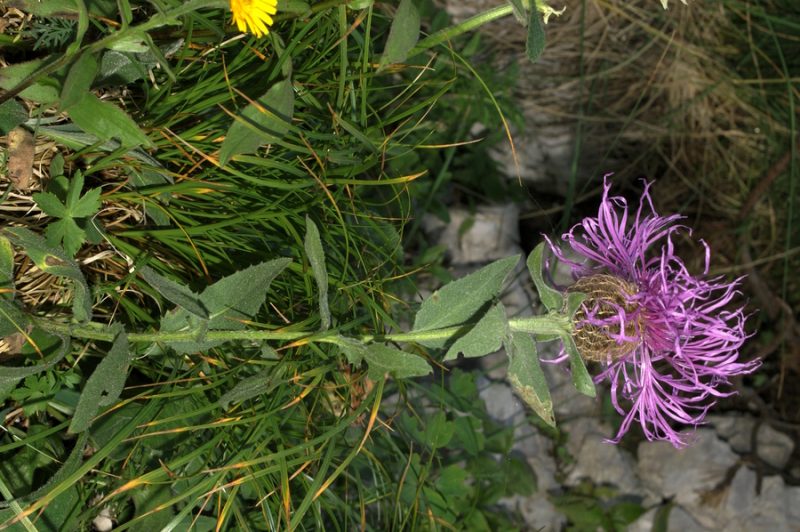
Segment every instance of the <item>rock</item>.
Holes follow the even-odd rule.
[[[794,439],[782,432],[778,431],[767,424],[762,424],[758,430],[756,439],[757,443],[757,454],[759,458],[768,464],[779,469],[784,468],[788,462],[794,450],[795,444]]]
[[[727,444],[718,438],[712,429],[698,429],[693,444],[684,449],[675,449],[670,443],[663,441],[641,443],[638,448],[638,473],[644,487],[656,496],[670,498],[691,512],[694,507],[703,507],[703,495],[723,485],[730,470],[738,462],[738,458],[731,450]]]
[[[502,505],[520,514],[525,522],[527,530],[552,532],[562,530],[567,521],[564,515],[557,511],[546,495],[540,491],[529,497],[516,496],[500,501]]]
[[[426,215],[423,221],[423,229],[439,243],[447,248],[451,264],[456,265],[485,263],[504,258],[519,252],[519,208],[514,202],[498,206],[479,206],[475,212],[460,208],[451,208],[448,213],[450,220],[446,223],[432,215]]]
[[[479,396],[485,403],[487,412],[491,417],[500,422],[509,425],[516,425],[522,422],[526,416],[525,407],[521,400],[519,399],[508,384],[501,382],[490,382],[482,377],[478,379]]]
[[[601,432],[597,431],[590,431],[585,433],[583,440],[577,453],[572,455],[577,459],[567,477],[566,484],[573,486],[580,484],[581,480],[588,479],[597,485],[611,485],[617,487],[623,494],[634,494],[640,492],[641,484],[635,473],[636,465],[635,461],[629,452],[616,445],[604,441],[611,431],[609,427]],[[585,424],[595,420],[585,419],[570,423],[570,425]],[[571,440],[576,433],[565,427]]]
[[[763,477],[760,494],[756,494],[757,482],[757,476],[755,472],[745,467],[740,467],[729,486],[723,510],[724,519],[718,521],[726,531],[739,532],[763,531],[778,532],[788,532],[796,529],[797,521],[792,519],[790,514],[792,503],[800,502],[800,498],[795,492],[798,488],[788,490],[779,476]]]
[[[109,532],[114,528],[113,517],[109,508],[108,507],[104,507],[97,516],[93,519],[92,524],[93,527],[96,532]]]
[[[538,430],[528,423],[524,423],[516,429],[513,450],[523,455],[530,466],[536,474],[538,491],[543,492],[560,486],[555,477],[557,468],[554,458],[553,440],[541,434]]]
[[[666,532],[708,532],[719,529],[713,528],[706,528],[701,525],[685,510],[679,506],[673,506],[669,511]],[[649,510],[627,528],[627,532],[650,532],[654,529],[654,525],[657,515],[662,508],[659,507]]]
[[[756,451],[758,457],[766,463],[778,469],[784,468],[788,462],[794,450],[795,444],[793,439],[788,435],[773,428],[768,423],[761,423],[756,429],[757,419],[751,416],[731,415],[724,416],[709,416],[709,422],[713,425],[720,436],[727,440],[733,450],[743,454],[752,452],[752,445],[753,431],[756,430]]]
[[[752,433],[756,422],[755,418],[748,416],[736,415],[716,416],[707,417],[709,423],[713,425],[718,433],[723,439],[727,440],[733,450],[739,453],[749,453],[752,447],[751,444]]]

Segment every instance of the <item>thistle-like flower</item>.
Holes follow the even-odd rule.
[[[681,258],[675,254],[672,237],[678,231],[692,232],[678,223],[681,215],[661,216],[654,211],[647,182],[636,213],[629,212],[626,199],[609,195],[610,184],[607,179],[598,215],[583,220],[561,237],[578,257],[568,256],[555,244],[549,244],[557,258],[569,266],[576,281],[567,291],[584,293],[587,297],[573,319],[573,341],[584,360],[600,363],[602,370],[594,380],[610,382],[612,403],[624,419],[613,442],[618,442],[634,422],[638,422],[648,440],[667,440],[677,447],[687,445],[687,435],[674,429],[673,424],[696,426],[702,423],[707,412],[717,399],[734,393],[719,388],[729,384],[730,377],[755,371],[760,362],[739,362],[739,350],[747,336],[744,330],[745,315],[741,307],[732,307],[739,281],[727,282],[720,278],[707,278],[710,252],[705,242],[705,271],[699,276],[690,274]]]
[[[269,34],[269,28],[273,23],[272,15],[276,14],[277,8],[277,0],[230,0],[230,7],[233,15],[233,19],[239,30],[244,33],[249,31],[257,37],[261,37]]]

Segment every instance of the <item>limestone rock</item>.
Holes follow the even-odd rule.
[[[738,458],[731,450],[728,445],[717,437],[712,429],[699,429],[696,433],[696,441],[689,447],[682,449],[675,449],[670,443],[663,441],[640,443],[638,450],[638,473],[645,488],[665,498],[674,498],[675,502],[688,509],[704,505],[703,498],[706,493],[711,492],[723,484],[732,467],[738,462]]]
[[[446,246],[451,264],[456,265],[485,263],[519,253],[519,208],[514,202],[495,206],[481,206],[474,212],[461,208],[453,208],[448,211],[450,220],[446,223],[432,215],[426,215],[423,221],[423,227],[426,233],[434,237],[438,244]]]
[[[773,428],[767,424],[762,424],[759,428],[756,436],[758,457],[768,464],[779,469],[784,468],[788,462],[794,450],[795,444],[794,440],[788,435]]]

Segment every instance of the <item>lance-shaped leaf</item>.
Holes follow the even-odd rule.
[[[119,141],[123,147],[130,148],[140,145],[151,147],[152,143],[135,122],[125,111],[113,104],[99,99],[94,94],[87,92],[81,99],[70,106],[68,112],[74,123],[85,132],[96,136],[102,139],[114,139]]]
[[[544,23],[540,12],[537,6],[537,0],[531,0],[531,7],[529,15],[528,30],[526,45],[526,49],[527,55],[530,61],[535,62],[541,55],[545,48],[545,38]]]
[[[284,80],[276,83],[260,98],[255,102],[248,105],[230,127],[221,146],[219,156],[221,165],[225,165],[233,157],[239,154],[254,153],[261,146],[273,143],[283,138],[289,128],[293,114],[295,96],[291,80]]]
[[[479,357],[498,351],[502,346],[503,341],[508,333],[508,322],[503,304],[498,303],[494,306],[480,319],[476,325],[463,336],[457,339],[448,350],[444,358],[445,361],[455,359],[461,352],[466,358]]]
[[[69,429],[70,433],[80,433],[88,428],[101,407],[111,405],[118,399],[122,392],[127,378],[131,356],[127,335],[119,327],[116,337],[109,352],[98,365],[84,387],[75,410]]]
[[[568,353],[573,384],[578,391],[590,397],[596,397],[596,391],[594,383],[575,344],[571,335],[563,335],[562,339],[565,349]]]
[[[242,402],[257,396],[268,393],[283,381],[283,369],[270,367],[263,370],[257,374],[247,378],[236,384],[236,386],[227,392],[217,401],[217,405],[226,410],[229,404]]]
[[[66,110],[70,107],[78,103],[89,91],[94,80],[98,72],[98,62],[94,55],[85,51],[74,61],[69,70],[66,77],[61,91],[60,104],[62,110]]]
[[[432,368],[426,360],[420,357],[383,344],[369,344],[362,354],[369,367],[368,376],[374,380],[380,380],[387,372],[397,379],[427,375],[432,372]]]
[[[314,275],[317,284],[321,325],[321,330],[326,330],[330,327],[331,321],[331,316],[328,301],[328,278],[325,260],[325,254],[322,245],[318,228],[307,215],[306,220],[307,227],[304,244],[306,253]]]
[[[84,277],[76,262],[71,259],[61,250],[51,246],[40,236],[24,228],[7,228],[4,234],[13,243],[21,248],[31,259],[38,268],[44,272],[49,274],[67,278],[73,281],[73,303],[72,307],[74,316],[77,321],[83,322],[91,320],[91,293]]]
[[[384,51],[379,64],[383,66],[390,64],[403,62],[407,58],[408,54],[418,41],[420,33],[420,16],[418,11],[412,0],[401,0],[397,8],[390,30]]]
[[[40,353],[44,355],[46,362],[31,366],[12,367],[8,366],[0,366],[0,383],[3,387],[15,385],[24,378],[47,370],[59,363],[66,355],[69,351],[70,345],[69,339],[66,337],[52,335],[39,329],[35,329],[29,333],[29,337],[36,343]],[[23,355],[27,349],[23,347]]]
[[[553,405],[549,389],[543,372],[541,368],[535,343],[529,335],[524,333],[513,333],[506,345],[506,350],[510,361],[508,371],[508,379],[517,393],[534,411],[543,420],[554,428],[555,422],[553,411]]]
[[[537,290],[540,299],[548,311],[559,310],[563,307],[563,298],[560,292],[549,286],[545,281],[543,275],[544,261],[543,256],[545,244],[540,242],[529,255],[526,262],[529,272]]]
[[[200,302],[208,309],[210,314],[209,329],[224,330],[240,329],[246,327],[242,320],[252,320],[265,302],[267,293],[272,282],[292,261],[288,258],[280,258],[251,266],[221,279],[205,289],[200,295]]]
[[[13,298],[14,292],[14,250],[9,239],[0,235],[0,297],[4,297],[9,299]]]
[[[202,302],[199,296],[193,292],[187,287],[158,274],[150,268],[145,266],[138,269],[138,273],[159,293],[169,301],[181,307],[192,314],[204,319],[209,318],[209,312]]]
[[[161,330],[165,332],[193,332],[193,339],[189,341],[168,342],[168,345],[179,353],[190,353],[204,350],[223,344],[221,341],[204,341],[205,333],[209,330],[239,330],[245,328],[245,321],[253,319],[266,300],[266,296],[272,281],[292,261],[286,257],[254,265],[235,273],[218,281],[205,289],[197,298],[197,302],[208,312],[205,318],[187,311],[182,307],[164,314],[161,323]]]
[[[464,324],[476,315],[486,304],[499,295],[508,276],[512,271],[519,260],[520,256],[512,256],[497,261],[471,274],[450,283],[436,291],[423,301],[416,315],[414,324],[413,331],[424,331]]]
[[[0,295],[0,339],[13,334],[25,331],[31,320],[16,303]]]

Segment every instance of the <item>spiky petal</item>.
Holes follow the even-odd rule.
[[[277,0],[230,0],[230,6],[233,16],[233,20],[239,30],[243,33],[249,32],[253,34],[257,37],[261,37],[269,34],[269,29],[273,23],[273,16],[277,11]]]

